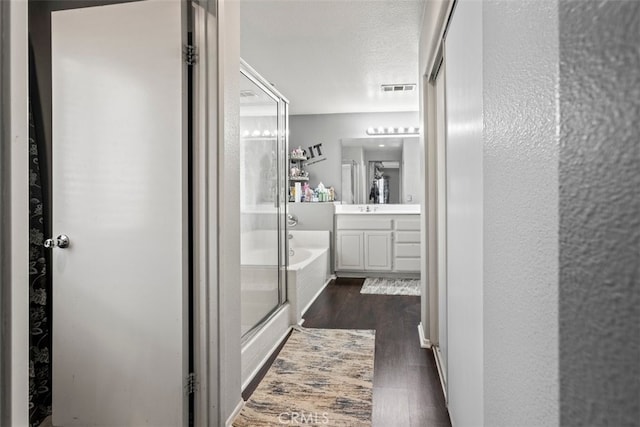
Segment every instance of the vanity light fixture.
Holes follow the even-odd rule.
[[[395,128],[391,127],[387,128],[381,127],[375,128],[371,127],[366,130],[366,134],[374,136],[381,135],[416,135],[420,133],[420,128],[416,127],[401,127]]]
[[[247,138],[267,138],[271,137],[273,138],[278,137],[278,131],[276,130],[270,131],[272,130],[264,130],[256,129],[252,131],[246,130],[242,131],[242,137]]]

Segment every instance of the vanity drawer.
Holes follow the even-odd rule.
[[[395,265],[394,271],[411,272],[420,272],[420,258],[395,258]]]
[[[396,243],[395,248],[395,257],[420,257],[420,243]]]
[[[395,222],[396,226],[396,230],[420,231],[420,222],[419,218],[411,218],[409,219],[397,219]]]
[[[338,230],[392,230],[392,219],[388,218],[378,218],[371,216],[366,217],[357,215],[352,215],[346,216],[339,216],[336,220],[336,226]]]
[[[420,231],[398,231],[395,233],[396,239],[395,239],[396,243],[420,243]]]

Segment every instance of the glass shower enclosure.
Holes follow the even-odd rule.
[[[243,340],[254,334],[286,300],[287,260],[286,243],[286,156],[288,144],[288,101],[251,67],[241,60],[240,95],[240,178],[241,228],[241,331]]]

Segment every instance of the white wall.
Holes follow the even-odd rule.
[[[460,0],[457,5],[446,41],[446,100],[447,172],[447,234],[448,338],[448,402],[453,426],[481,425],[484,418],[483,325],[483,110],[483,46],[482,42],[483,30],[482,14],[483,2]]]
[[[558,158],[559,143],[556,131],[558,112],[558,2],[554,0],[539,2],[514,2],[506,0],[483,1],[483,32],[482,36],[484,109],[483,180],[484,275],[483,280],[485,425],[537,425],[552,426],[558,424]]]
[[[10,44],[11,114],[10,124],[11,130],[11,194],[10,198],[11,208],[11,302],[11,344],[12,348],[11,371],[11,417],[13,426],[28,426],[28,408],[29,320],[28,307],[29,303],[28,264],[28,195],[28,88],[27,1],[11,2],[10,15],[11,27]]]
[[[380,126],[384,127],[417,126],[418,122],[418,112],[391,112],[389,113],[362,113],[342,114],[296,115],[290,117],[290,140],[289,144],[291,149],[300,146],[304,149],[315,144],[322,143],[323,156],[326,160],[307,166],[310,176],[310,184],[314,189],[321,181],[327,188],[333,186],[337,193],[337,198],[341,201],[341,147],[340,140],[347,138],[366,138],[366,128]]]

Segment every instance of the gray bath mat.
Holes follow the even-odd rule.
[[[421,296],[420,286],[420,279],[399,279],[377,278],[367,278],[361,289],[362,294],[400,295],[415,296]]]

